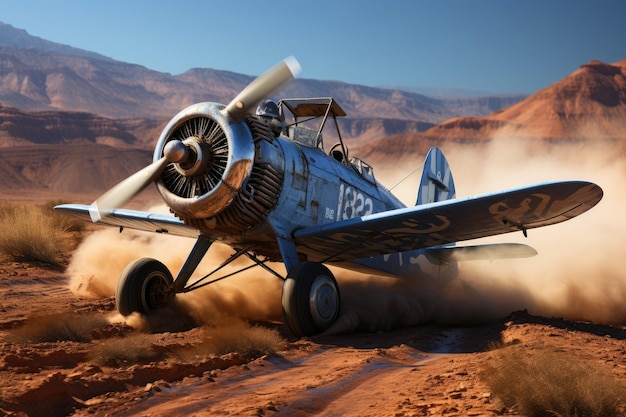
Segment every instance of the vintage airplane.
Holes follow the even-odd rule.
[[[296,336],[316,335],[334,325],[340,310],[340,294],[336,279],[324,263],[380,275],[401,276],[417,279],[455,272],[458,260],[535,256],[535,250],[522,244],[487,244],[456,247],[456,242],[511,232],[528,230],[568,220],[590,209],[602,199],[602,189],[593,183],[581,181],[551,182],[457,200],[449,162],[438,148],[432,148],[426,157],[415,207],[407,207],[374,178],[373,168],[358,158],[349,158],[336,119],[346,114],[332,98],[308,99],[285,99],[276,103],[264,100],[299,73],[299,63],[290,57],[254,80],[227,105],[207,102],[191,105],[173,117],[157,141],[153,163],[112,188],[91,205],[65,204],[55,209],[98,224],[196,238],[196,243],[176,278],[158,260],[145,258],[133,262],[121,273],[116,290],[116,306],[123,316],[136,312],[147,314],[170,303],[177,293],[189,292],[232,274],[213,279],[209,277],[242,255],[283,280],[282,304],[285,322]],[[153,181],[173,216],[118,208]],[[228,243],[235,252],[211,273],[188,285],[191,276],[213,242]],[[322,132],[328,120],[334,121],[339,142],[325,153]],[[288,275],[284,278],[267,263],[271,261],[283,262]],[[312,120],[320,127],[310,128]]]

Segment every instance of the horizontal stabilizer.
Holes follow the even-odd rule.
[[[466,246],[456,246],[432,248],[426,249],[427,255],[430,259],[442,264],[444,263],[458,261],[485,260],[517,258],[525,258],[537,255],[537,251],[533,248],[525,244],[507,243],[500,243],[496,244],[489,244]]]

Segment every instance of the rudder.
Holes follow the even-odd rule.
[[[416,205],[424,204],[451,199],[455,198],[455,188],[450,166],[442,151],[437,147],[432,147],[429,151],[426,157],[419,187]]]

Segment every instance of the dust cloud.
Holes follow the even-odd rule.
[[[360,329],[373,331],[431,322],[455,325],[468,325],[500,319],[517,310],[526,309],[533,314],[613,324],[626,322],[626,274],[622,265],[626,240],[626,224],[618,217],[626,203],[626,165],[621,153],[607,148],[606,143],[591,143],[534,149],[513,140],[501,138],[486,148],[470,148],[466,146],[443,148],[452,167],[458,198],[547,181],[570,180],[586,180],[595,182],[604,189],[604,197],[596,207],[572,220],[543,228],[529,230],[527,239],[519,232],[461,244],[504,242],[524,243],[537,249],[539,254],[533,258],[485,261],[459,262],[458,276],[455,280],[425,279],[395,279],[363,276],[335,270],[342,292],[344,313],[332,332],[342,332]],[[395,190],[406,204],[414,204],[420,175],[419,171]],[[401,172],[382,169],[382,175],[391,179],[390,184],[420,164],[416,161],[407,164]]]
[[[340,286],[342,309],[338,323],[328,332],[340,333],[358,330],[379,331],[431,322],[453,325],[469,325],[499,319],[516,310],[525,309],[534,314],[592,321],[602,323],[626,323],[626,274],[622,265],[626,240],[626,223],[620,218],[625,202],[626,163],[618,152],[605,143],[569,145],[535,149],[514,140],[500,139],[485,148],[442,147],[452,167],[458,198],[546,181],[576,179],[594,181],[602,187],[605,194],[598,206],[574,219],[563,223],[529,231],[527,239],[519,232],[470,243],[513,242],[524,243],[537,249],[538,255],[529,259],[461,262],[458,266],[458,276],[455,280],[425,279],[400,279],[359,274],[332,267]],[[84,296],[107,297],[114,295],[117,277],[126,264],[139,257],[155,257],[176,273],[193,245],[193,240],[168,236],[136,234],[107,229],[95,233],[87,238],[77,251],[68,270],[73,291]],[[209,323],[227,314],[249,320],[281,320],[281,281],[259,268],[254,269],[191,293],[177,296],[178,303],[192,315],[197,322]],[[421,157],[396,171],[376,166],[377,177],[389,186],[422,164]],[[408,205],[414,204],[421,169],[392,190]],[[232,253],[230,248],[214,245],[198,269],[197,276],[202,276]]]
[[[125,230],[120,234],[117,229],[107,228],[93,233],[84,240],[73,256],[67,271],[70,278],[70,290],[80,296],[90,298],[104,298],[114,296],[118,278],[127,264],[139,258],[147,257],[157,259],[165,264],[175,277],[195,243],[193,239]],[[190,318],[197,324],[208,324],[213,325],[230,317],[239,317],[250,321],[273,320],[281,320],[282,314],[280,299],[282,281],[257,267],[237,275],[191,292],[177,295],[173,313],[186,320]],[[189,281],[191,283],[206,275],[233,253],[233,249],[215,242]],[[133,327],[144,329],[154,328],[158,324],[134,314],[125,319],[118,315],[111,319],[115,321],[125,321]],[[246,259],[241,258],[219,271],[213,278],[218,278],[252,263]],[[154,212],[167,212],[166,206],[160,206],[147,209]],[[283,265],[272,265],[279,273],[284,274]],[[160,317],[157,321],[167,321],[167,317]]]
[[[501,303],[504,311],[509,305],[527,308],[531,313],[605,323],[626,323],[626,275],[620,261],[626,241],[626,223],[617,218],[626,203],[626,163],[622,154],[605,142],[591,142],[525,151],[519,143],[515,144],[512,140],[499,140],[488,150],[482,171],[475,182],[471,181],[456,189],[484,187],[480,192],[544,181],[575,179],[593,181],[604,189],[604,197],[596,207],[576,218],[556,225],[530,230],[528,238],[524,238],[521,233],[496,237],[496,240],[526,243],[536,248],[539,253],[535,258],[466,264],[460,280],[486,295],[481,302],[495,304]],[[471,169],[459,177],[471,179]],[[462,155],[453,153],[455,159]]]

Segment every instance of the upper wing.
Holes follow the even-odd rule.
[[[412,250],[517,231],[530,229],[557,223],[570,219],[588,210],[600,201],[603,194],[602,189],[594,183],[578,181],[567,181],[541,184],[468,198],[449,200],[379,213],[344,221],[296,230],[293,236],[299,252],[304,252],[313,258],[329,261],[341,261]]]
[[[178,236],[191,237],[198,237],[200,232],[196,229],[186,225],[179,219],[172,215],[161,214],[131,210],[121,209],[113,209],[111,213],[97,222],[97,224],[127,228],[144,231],[160,233],[165,233]],[[92,223],[92,218],[90,215],[91,210],[95,210],[95,206],[74,204],[66,204],[55,206],[54,209],[81,219],[86,222]]]

